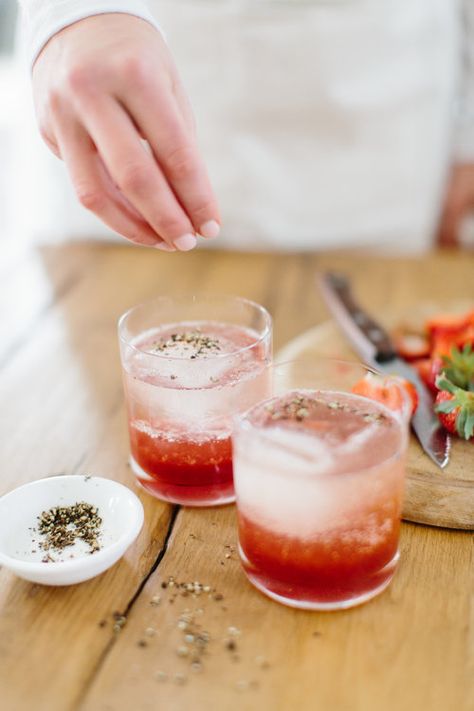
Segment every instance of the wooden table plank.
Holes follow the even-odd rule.
[[[116,338],[116,319],[120,310],[130,304],[113,298],[110,289],[117,290],[114,260],[104,268],[103,251],[86,252],[89,258],[76,264],[83,269],[82,278],[45,313],[41,311],[41,327],[37,328],[0,371],[0,399],[9,406],[2,408],[2,491],[26,481],[57,473],[93,472],[131,484],[131,477],[127,463],[128,451]],[[143,493],[147,524],[136,543],[119,564],[100,578],[76,587],[57,589],[40,588],[18,580],[5,570],[0,573],[0,688],[5,689],[2,700],[13,709],[29,707],[34,698],[36,708],[51,711],[69,708],[111,642],[112,616],[113,611],[125,612],[158,558],[169,528],[173,510],[171,506],[153,501]],[[63,282],[64,274],[57,269],[61,254],[60,249],[56,259],[47,259],[52,292]],[[154,264],[144,265],[143,272],[150,284]],[[75,250],[64,250],[65,264],[75,256]],[[24,286],[21,279],[17,284],[19,299]],[[104,629],[97,627],[102,618],[108,622]]]
[[[473,678],[469,678],[465,661],[472,658],[472,639],[468,638],[469,587],[472,583],[472,539],[465,534],[403,525],[402,564],[389,590],[369,604],[353,610],[328,614],[291,610],[267,599],[247,583],[235,553],[227,560],[225,544],[236,545],[233,508],[213,511],[181,510],[173,532],[172,543],[156,574],[150,578],[116,645],[107,657],[81,707],[81,711],[137,709],[147,711],[159,706],[177,711],[208,708],[245,709],[301,709],[330,708],[357,711],[428,708],[432,711],[469,708],[466,699]],[[184,633],[176,626],[184,610],[204,610],[195,618],[211,636],[200,674],[191,670],[191,657],[181,658],[177,652],[184,642]],[[170,575],[180,582],[199,581],[223,594],[222,602],[207,594],[173,598],[172,590],[160,588]],[[229,627],[237,627],[242,633],[236,638],[238,662],[226,648]],[[257,661],[262,654],[271,667],[263,670]],[[159,608],[149,604],[155,595],[162,595]],[[149,626],[156,630],[156,636],[148,638],[145,631]],[[177,684],[176,674],[185,674],[185,685]],[[163,682],[155,677],[158,671],[168,675]],[[145,639],[147,647],[138,646]]]
[[[0,351],[0,367],[15,355],[26,339],[30,338],[34,329],[38,328],[51,307],[67,294],[96,257],[84,246],[78,245],[64,253],[44,249],[41,254],[37,251],[23,251],[4,261],[2,256],[0,275],[1,282],[0,297],[0,320],[1,328]]]
[[[174,710],[215,708],[244,709],[332,708],[338,711],[394,711],[399,708],[458,709],[468,711],[473,707],[474,625],[471,592],[474,583],[473,540],[469,534],[404,525],[402,541],[402,564],[392,586],[378,599],[359,609],[329,614],[298,612],[277,605],[256,592],[246,581],[234,553],[227,559],[225,545],[235,546],[234,508],[180,511],[173,526],[173,508],[141,494],[146,510],[146,527],[124,560],[103,576],[75,588],[49,589],[23,583],[4,571],[0,572],[0,685],[4,710],[93,711],[169,707]],[[50,473],[89,471],[133,484],[126,460],[128,452],[115,330],[117,316],[129,306],[158,294],[197,290],[241,294],[269,306],[274,316],[276,346],[326,318],[326,311],[313,286],[314,270],[331,267],[348,271],[361,299],[378,310],[408,308],[421,300],[474,299],[473,256],[444,254],[422,259],[391,259],[361,255],[273,255],[202,252],[174,256],[117,245],[83,245],[52,248],[41,253],[48,281],[37,289],[54,297],[47,307],[34,312],[35,292],[28,294],[26,311],[17,311],[19,333],[28,334],[0,371],[0,397],[3,404],[0,425],[1,490]],[[198,617],[211,636],[201,673],[187,670],[190,661],[175,654],[183,639],[176,620],[185,607],[204,610]],[[222,593],[225,599],[180,597],[170,604],[171,592],[160,587],[170,574],[184,581],[198,580]],[[0,299],[24,298],[26,277],[0,290]],[[243,631],[236,640],[239,662],[225,646],[230,625]],[[118,635],[111,631],[111,612],[127,612],[127,624]],[[185,685],[177,684],[172,675],[184,671],[188,676]],[[160,670],[172,676],[162,683],[153,677]],[[259,667],[258,655],[268,658],[270,668]],[[163,596],[160,606],[149,605],[155,594]],[[144,634],[149,626],[159,630],[152,638]],[[172,529],[166,554],[163,547]]]

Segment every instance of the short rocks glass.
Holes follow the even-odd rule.
[[[272,329],[271,319],[265,308],[243,298],[194,296],[178,298],[163,297],[135,307],[124,314],[119,321],[119,335],[130,438],[132,468],[139,482],[148,492],[161,499],[186,505],[202,506],[223,504],[234,500],[231,441],[233,418],[270,394],[268,363],[271,359]]]
[[[315,359],[308,363],[292,363],[269,367],[273,374],[273,397],[254,406],[237,422],[234,434],[234,476],[238,513],[240,554],[246,574],[255,586],[274,599],[295,607],[320,610],[346,608],[364,602],[381,592],[391,581],[399,556],[398,547],[408,433],[407,398],[399,382],[373,375],[360,364]],[[395,409],[357,393],[378,394]]]

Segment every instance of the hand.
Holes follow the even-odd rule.
[[[167,46],[159,32],[145,21],[126,14],[105,14],[84,19],[60,31],[44,47],[33,68],[33,91],[41,134],[52,151],[65,162],[80,202],[111,228],[137,244],[153,246],[168,251],[192,249],[196,244],[195,233],[214,238],[219,232],[219,211],[196,142],[192,112]]]
[[[466,163],[453,166],[450,182],[448,186],[443,213],[441,219],[438,236],[438,243],[444,247],[454,247],[459,245],[459,232],[462,221],[470,212],[474,212],[474,163]]]

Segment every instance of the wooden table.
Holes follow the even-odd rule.
[[[137,542],[117,565],[95,580],[70,588],[47,588],[21,581],[3,569],[0,574],[0,704],[2,711],[111,711],[182,710],[361,711],[470,710],[474,708],[473,539],[471,534],[407,524],[403,525],[400,568],[390,588],[372,603],[349,611],[323,614],[290,610],[265,598],[246,582],[234,550],[236,539],[234,507],[190,510],[164,504],[141,492],[147,522]],[[202,252],[173,256],[126,246],[83,244],[56,247],[9,257],[0,268],[0,308],[1,494],[28,480],[61,473],[96,473],[134,486],[127,461],[128,447],[116,338],[116,319],[127,307],[160,293],[178,293],[182,288],[242,294],[263,303],[274,315],[276,347],[327,316],[312,283],[315,269],[330,266],[344,269],[352,276],[361,299],[379,313],[428,300],[444,301],[474,296],[474,256],[439,253],[425,259],[391,259],[358,255],[254,255]],[[190,669],[191,659],[178,655],[184,633],[177,624],[186,607],[195,611],[210,640],[202,669]],[[217,594],[174,598],[172,589],[161,586],[170,577],[209,585]]]

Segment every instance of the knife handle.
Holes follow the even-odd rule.
[[[328,272],[318,277],[319,287],[326,304],[337,322],[349,339],[361,358],[366,362],[374,365],[392,360],[397,355],[388,333],[359,306],[352,295],[349,281],[343,274]]]

